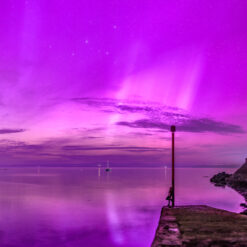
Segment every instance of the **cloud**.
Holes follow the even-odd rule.
[[[88,110],[88,107],[94,108],[98,111],[103,112],[107,114],[111,114],[115,113],[127,116],[138,114],[144,117],[157,120],[170,122],[176,120],[187,119],[191,116],[182,109],[161,104],[154,102],[134,101],[118,99],[106,98],[73,98],[72,101],[87,107],[83,110]]]
[[[32,166],[40,165],[45,166],[95,166],[100,163],[105,165],[107,160],[109,160],[112,166],[154,166],[162,166],[170,164],[170,144],[168,147],[150,146],[120,145],[122,144],[110,145],[101,144],[93,145],[72,144],[73,139],[59,139],[52,139],[36,144],[30,144],[23,142],[18,142],[10,140],[0,140],[0,149],[2,164]],[[206,164],[204,160],[200,163],[201,156],[205,157],[208,149],[207,148],[196,146],[185,147],[179,146],[176,148],[178,166],[191,165],[191,158],[197,165],[207,165],[211,162],[207,159]],[[216,151],[221,153],[227,150],[228,153],[229,146],[223,145],[222,150],[217,149]],[[214,150],[210,150],[211,155]]]
[[[117,102],[117,101],[113,99],[109,98],[95,98],[83,97],[81,98],[72,98],[71,100],[74,102],[78,103],[92,107],[98,107],[115,106]]]
[[[183,123],[180,125],[178,125],[178,130],[180,130],[186,132],[210,132],[226,134],[229,133],[245,133],[245,132],[241,126],[231,124],[223,122],[217,121],[215,121],[211,119],[206,118],[202,118],[200,119],[191,119],[187,120]]]
[[[108,113],[114,113],[122,114],[128,116],[137,116],[133,114],[139,113],[138,114],[138,118],[140,118],[133,121],[120,121],[114,124],[121,126],[126,126],[131,128],[154,129],[161,131],[169,131],[171,125],[176,125],[178,131],[185,132],[200,133],[207,132],[223,134],[240,134],[245,132],[241,126],[214,120],[215,119],[195,117],[182,109],[159,104],[154,102],[134,101],[122,100],[107,98],[77,98],[72,100],[83,105],[96,108],[101,111]]]
[[[169,125],[160,122],[156,122],[146,119],[140,119],[142,120],[137,120],[133,122],[129,122],[123,121],[118,122],[115,124],[125,126],[133,128],[153,128],[158,129],[167,130],[169,129]]]
[[[190,119],[186,118],[188,119],[178,121],[176,122],[177,130],[177,131],[186,132],[192,132],[197,133],[210,132],[222,134],[239,133],[245,133],[241,126],[226,123],[222,122],[216,121],[206,118],[193,119],[193,118]],[[148,119],[141,119],[131,122],[122,121],[115,123],[118,125],[125,126],[133,128],[156,129],[169,131],[170,129],[170,124],[159,121],[152,120]]]
[[[141,101],[127,100],[108,98],[93,98],[86,97],[82,98],[72,98],[71,100],[74,102],[91,107],[95,108],[100,109],[105,112],[110,112],[127,113],[125,112],[134,113],[152,113],[157,112],[167,114],[168,110],[173,112],[178,111],[182,110],[181,109],[164,105],[159,104],[156,102],[147,102]]]
[[[16,133],[20,133],[26,131],[25,129],[0,129],[0,134],[7,134]]]
[[[107,145],[103,144],[93,145],[70,144],[73,142],[73,138],[68,140],[58,138],[49,140],[36,144],[30,144],[23,142],[19,142],[8,140],[0,140],[0,151],[3,163],[14,164],[35,165],[39,164],[46,165],[94,165],[98,163],[96,162],[109,160],[115,164],[131,164],[137,162],[141,165],[141,164],[145,165],[154,161],[154,157],[156,157],[158,164],[160,159],[163,159],[165,155],[169,152],[169,148],[153,147],[137,146],[131,145],[127,146],[121,145]]]
[[[132,146],[92,146],[74,145],[65,145],[67,146],[63,146],[62,149],[68,151],[101,151],[114,150],[121,151],[138,152],[163,152],[167,149],[161,148],[144,147]]]
[[[122,105],[118,105],[115,107],[122,111],[133,112],[131,113],[144,112],[152,112],[154,109],[152,107],[146,106],[134,106],[123,104]]]

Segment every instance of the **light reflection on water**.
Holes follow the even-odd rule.
[[[166,204],[165,199],[170,183],[170,170],[162,168],[153,169],[149,168],[116,168],[107,173],[102,168],[100,173],[98,168],[11,168],[0,171],[0,247],[46,247],[50,246],[59,247],[97,247],[124,247],[143,247],[151,245],[160,215],[161,207]],[[241,212],[239,204],[245,200],[233,190],[215,187],[208,181],[212,175],[224,169],[186,169],[178,168],[176,172],[176,200],[178,204],[204,204],[236,212]],[[234,171],[229,168],[228,172]]]

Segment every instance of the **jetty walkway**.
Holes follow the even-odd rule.
[[[188,247],[196,246],[201,247],[205,247],[209,246],[214,247],[247,247],[247,216],[218,209],[203,205],[201,206],[181,206],[172,208],[164,207],[162,209],[159,223],[152,246],[153,247],[181,247],[179,246]]]

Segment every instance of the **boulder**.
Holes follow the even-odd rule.
[[[226,172],[222,172],[220,173],[219,173],[213,176],[213,177],[209,180],[217,186],[220,186],[225,187],[227,185],[228,181],[228,179],[233,175],[229,174],[225,173]]]
[[[246,161],[227,181],[228,185],[235,188],[239,191],[242,192],[246,192],[247,190],[247,158]]]

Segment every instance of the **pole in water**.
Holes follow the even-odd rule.
[[[174,126],[171,126],[172,138],[172,195],[173,193],[172,198],[172,207],[176,206],[175,205],[175,145],[174,140],[175,142],[174,138],[175,140],[174,135],[175,137],[176,126],[172,125]]]

